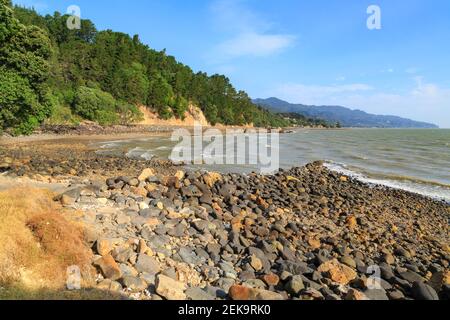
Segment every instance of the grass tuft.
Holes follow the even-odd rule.
[[[0,192],[0,299],[15,298],[21,299],[27,296],[30,298],[42,296],[56,299],[84,294],[93,290],[75,293],[65,291],[68,267],[76,265],[80,268],[83,278],[82,285],[88,287],[92,268],[90,264],[92,252],[84,240],[83,229],[79,226],[65,218],[61,207],[53,201],[53,194],[48,191],[24,187]]]

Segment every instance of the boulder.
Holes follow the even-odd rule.
[[[430,286],[422,282],[418,281],[417,281],[413,283],[413,284],[411,292],[414,299],[419,300],[439,300],[439,297],[435,290]]]
[[[119,266],[115,261],[112,256],[108,254],[94,262],[94,265],[100,269],[105,278],[112,280],[117,280],[121,278],[122,274],[121,270]]]
[[[156,290],[157,294],[163,297],[168,300],[186,300],[186,296],[185,292],[186,288],[186,285],[171,278],[161,274],[156,277]]]
[[[139,254],[138,257],[135,267],[139,272],[145,272],[151,274],[155,274],[159,273],[161,269],[160,268],[159,263],[152,257],[151,257],[146,254]]]
[[[357,277],[357,273],[351,268],[345,265],[340,263],[335,259],[328,261],[319,266],[318,271],[322,273],[327,274],[329,278],[333,281],[343,285],[346,285]]]
[[[134,292],[140,292],[145,290],[148,286],[146,282],[142,279],[137,277],[129,276],[124,276],[122,280],[123,285],[128,289]]]

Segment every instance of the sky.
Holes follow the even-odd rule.
[[[13,3],[33,7],[42,14],[52,13],[56,10],[65,13],[70,5],[78,5],[82,18],[93,20],[99,30],[109,29],[139,35],[142,41],[157,50],[166,49],[168,53],[197,71],[225,74],[237,89],[247,91],[252,98],[276,97],[290,102],[314,105],[340,105],[377,114],[390,114],[433,123],[450,129],[450,1],[446,0],[314,0],[126,0],[13,0]],[[377,11],[367,10],[375,4]],[[375,24],[380,28],[368,28]]]

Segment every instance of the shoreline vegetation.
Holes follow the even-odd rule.
[[[42,125],[75,125],[85,121],[92,121],[101,125],[127,125],[153,122],[153,115],[163,121],[179,123],[196,117],[212,125],[270,127],[286,127],[292,125],[332,126],[323,121],[300,116],[287,118],[267,110],[253,103],[247,93],[234,87],[226,76],[217,74],[209,75],[203,72],[196,73],[188,66],[181,63],[164,51],[156,51],[141,42],[138,35],[131,36],[127,34],[110,30],[98,31],[92,21],[83,19],[79,30],[68,30],[66,21],[70,16],[56,12],[52,15],[40,16],[35,10],[13,5],[10,0],[0,0],[0,25],[3,34],[0,49],[0,90],[8,94],[0,97],[0,130],[13,135],[31,134]]]
[[[319,162],[267,176],[231,174],[188,170],[163,159],[148,161],[96,155],[88,142],[112,136],[72,136],[62,139],[46,139],[30,138],[24,141],[1,145],[0,150],[0,166],[3,173],[0,179],[0,211],[20,205],[22,193],[31,203],[40,203],[42,210],[56,213],[65,221],[55,221],[53,216],[27,217],[17,222],[28,234],[31,247],[37,245],[47,256],[57,255],[60,248],[52,246],[48,240],[63,228],[82,227],[84,238],[78,244],[78,249],[89,253],[88,262],[81,263],[83,291],[67,292],[63,278],[45,283],[50,277],[38,268],[39,261],[26,260],[26,255],[16,261],[12,252],[16,239],[7,231],[14,227],[0,229],[0,237],[8,244],[0,254],[0,261],[6,261],[0,271],[26,269],[39,274],[39,284],[30,279],[30,275],[20,273],[2,280],[0,298],[99,299],[175,299],[210,300],[214,299],[255,300],[295,299],[312,300],[358,300],[449,299],[450,277],[448,270],[450,257],[448,217],[450,212],[448,204],[404,191],[368,185],[327,169]],[[373,266],[381,273],[380,287],[371,288]],[[68,267],[76,256],[62,262],[48,258],[60,268]],[[51,230],[40,230],[47,225],[39,221],[52,222],[56,227]]]

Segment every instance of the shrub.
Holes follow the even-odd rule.
[[[102,125],[109,125],[119,123],[119,118],[116,113],[116,101],[110,94],[97,89],[90,88],[82,86],[78,89],[74,99],[73,106],[75,113],[86,119],[97,122]]]

